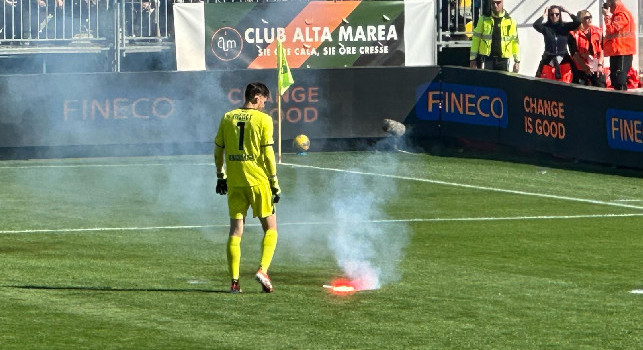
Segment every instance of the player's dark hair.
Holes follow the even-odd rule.
[[[255,82],[247,85],[245,92],[245,101],[249,101],[253,100],[256,95],[266,96],[264,97],[269,98],[270,96],[270,92],[266,85],[260,82]]]

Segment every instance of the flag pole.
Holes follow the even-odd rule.
[[[278,127],[277,132],[278,142],[278,154],[277,158],[278,164],[282,164],[282,160],[281,137],[282,139],[281,130],[281,121],[282,117],[281,102],[281,93],[282,77],[281,79],[282,60],[283,58],[281,57],[283,53],[282,46],[281,42],[277,41],[277,62],[276,66],[277,70],[277,99],[278,121]]]
[[[282,162],[282,120],[281,99],[281,95],[279,92],[279,86],[277,90],[278,91],[277,96],[278,102],[277,100],[278,118],[278,133],[277,131],[278,137],[278,163],[281,164]]]

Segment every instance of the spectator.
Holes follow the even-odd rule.
[[[620,0],[607,0],[603,7],[603,11],[605,27],[604,48],[604,53],[606,57],[610,57],[610,77],[611,83],[615,90],[627,90],[627,86],[628,74],[632,66],[633,55],[636,51],[636,24],[631,13]]]
[[[9,40],[14,39],[14,18],[17,14],[16,7],[17,2],[14,0],[4,0],[2,5],[0,8],[0,21],[2,21],[1,28],[0,39],[5,40]]]
[[[19,14],[21,21],[20,29],[21,28],[22,39],[37,39],[41,30],[41,22],[43,27],[47,25],[47,18],[46,11],[47,5],[44,0],[20,0],[19,3],[20,8],[16,10]]]
[[[503,7],[503,0],[493,0],[491,11],[491,17],[483,14],[480,18],[473,32],[473,36],[470,54],[470,67],[475,68],[481,67],[485,69],[509,71],[509,58],[513,57],[514,61],[513,72],[519,72],[520,56],[520,52],[516,21],[510,17]]]
[[[46,20],[45,24],[46,28],[46,37],[50,39],[60,39],[64,38],[63,30],[65,26],[70,24],[65,24],[65,0],[48,0],[48,5],[46,11]],[[41,32],[41,38],[45,36],[45,32]]]
[[[603,70],[603,53],[601,29],[591,24],[592,16],[588,10],[583,10],[578,12],[577,16],[581,21],[581,25],[578,29],[571,32],[569,44],[570,48],[570,53],[574,62],[575,66],[573,81],[575,83],[592,86],[605,87],[605,78]]]
[[[71,4],[71,13],[66,15],[71,18],[72,33],[74,38],[91,38],[99,36],[99,31],[104,31],[104,27],[109,23],[98,16],[99,12],[106,12],[107,6],[110,6],[108,0],[68,0]]]
[[[127,0],[125,5],[126,25],[126,35],[129,37],[155,37],[160,35],[160,19],[159,0],[149,0]],[[164,1],[163,7],[167,6]]]
[[[538,19],[532,26],[543,35],[544,39],[545,49],[536,74],[537,77],[554,78],[557,80],[572,81],[572,60],[568,50],[568,44],[569,32],[578,28],[581,24],[577,16],[571,13],[561,6],[554,5],[545,9],[543,16]],[[562,13],[568,13],[573,22],[562,22]],[[553,76],[550,74],[553,70]],[[547,21],[543,23],[547,19]]]
[[[125,7],[126,22],[125,26],[126,32],[126,36],[131,37],[164,37],[173,35],[173,0],[127,0]]]

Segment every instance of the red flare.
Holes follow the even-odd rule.
[[[358,290],[353,282],[346,279],[336,279],[329,285],[323,285],[323,287],[329,289],[333,293],[337,295],[345,295],[354,293]]]

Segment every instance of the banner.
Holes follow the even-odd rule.
[[[409,137],[420,143],[442,139],[467,139],[507,146],[527,152],[541,152],[566,158],[639,168],[643,168],[643,95],[561,83],[507,73],[455,67],[387,67],[377,69],[345,68],[296,71],[296,80],[281,96],[283,139],[288,140],[299,134],[306,134],[318,148],[331,139],[361,140],[387,137],[381,126],[384,118],[404,122]],[[69,74],[0,75],[0,104],[5,107],[0,115],[0,147],[21,148],[37,147],[50,148],[73,146],[78,151],[74,156],[83,156],[80,151],[99,147],[103,150],[121,149],[130,145],[142,149],[158,145],[171,154],[176,149],[194,145],[211,148],[217,126],[225,112],[243,105],[245,85],[258,80],[274,88],[264,110],[278,123],[276,69],[252,70],[245,69],[226,71]]]
[[[643,163],[643,96],[599,88],[587,87],[506,73],[451,67],[441,67],[440,83],[428,82],[418,87],[420,97],[415,107],[419,120],[439,119],[442,137],[463,138],[510,146],[526,151],[544,152],[559,157],[641,168]]]
[[[169,154],[173,148],[191,144],[212,145],[218,124],[226,111],[243,106],[245,86],[250,82],[260,81],[273,88],[264,110],[278,123],[276,70],[245,70],[229,71],[113,73],[79,74],[0,75],[0,104],[6,107],[0,115],[0,147],[43,147],[78,146],[77,156],[82,156],[82,150],[100,146],[102,150],[119,149],[128,145],[163,145]],[[281,95],[283,139],[291,139],[300,134],[305,134],[319,145],[324,139],[374,138],[386,136],[381,127],[382,119],[403,120],[414,113],[415,87],[424,82],[433,80],[438,74],[439,67],[419,67],[407,68],[393,67],[389,69],[346,69],[302,70],[296,73],[296,81]],[[436,136],[438,128],[430,128]]]
[[[430,65],[435,63],[435,7],[434,0],[414,0],[410,1],[347,1],[273,2],[265,3],[249,2],[202,4],[175,4],[176,56],[178,70],[202,70],[204,66],[209,70],[256,69],[276,68],[277,41],[282,41],[291,68],[340,68],[358,66],[407,66]],[[203,28],[204,35],[195,33],[195,28]]]
[[[43,74],[39,75],[10,75],[0,76],[0,102],[5,108],[0,117],[0,147],[69,146],[93,145],[169,144],[191,142],[206,142],[212,139],[213,112],[216,103],[226,98],[222,91],[209,89],[201,72],[184,72],[180,74],[169,72],[148,73]]]

